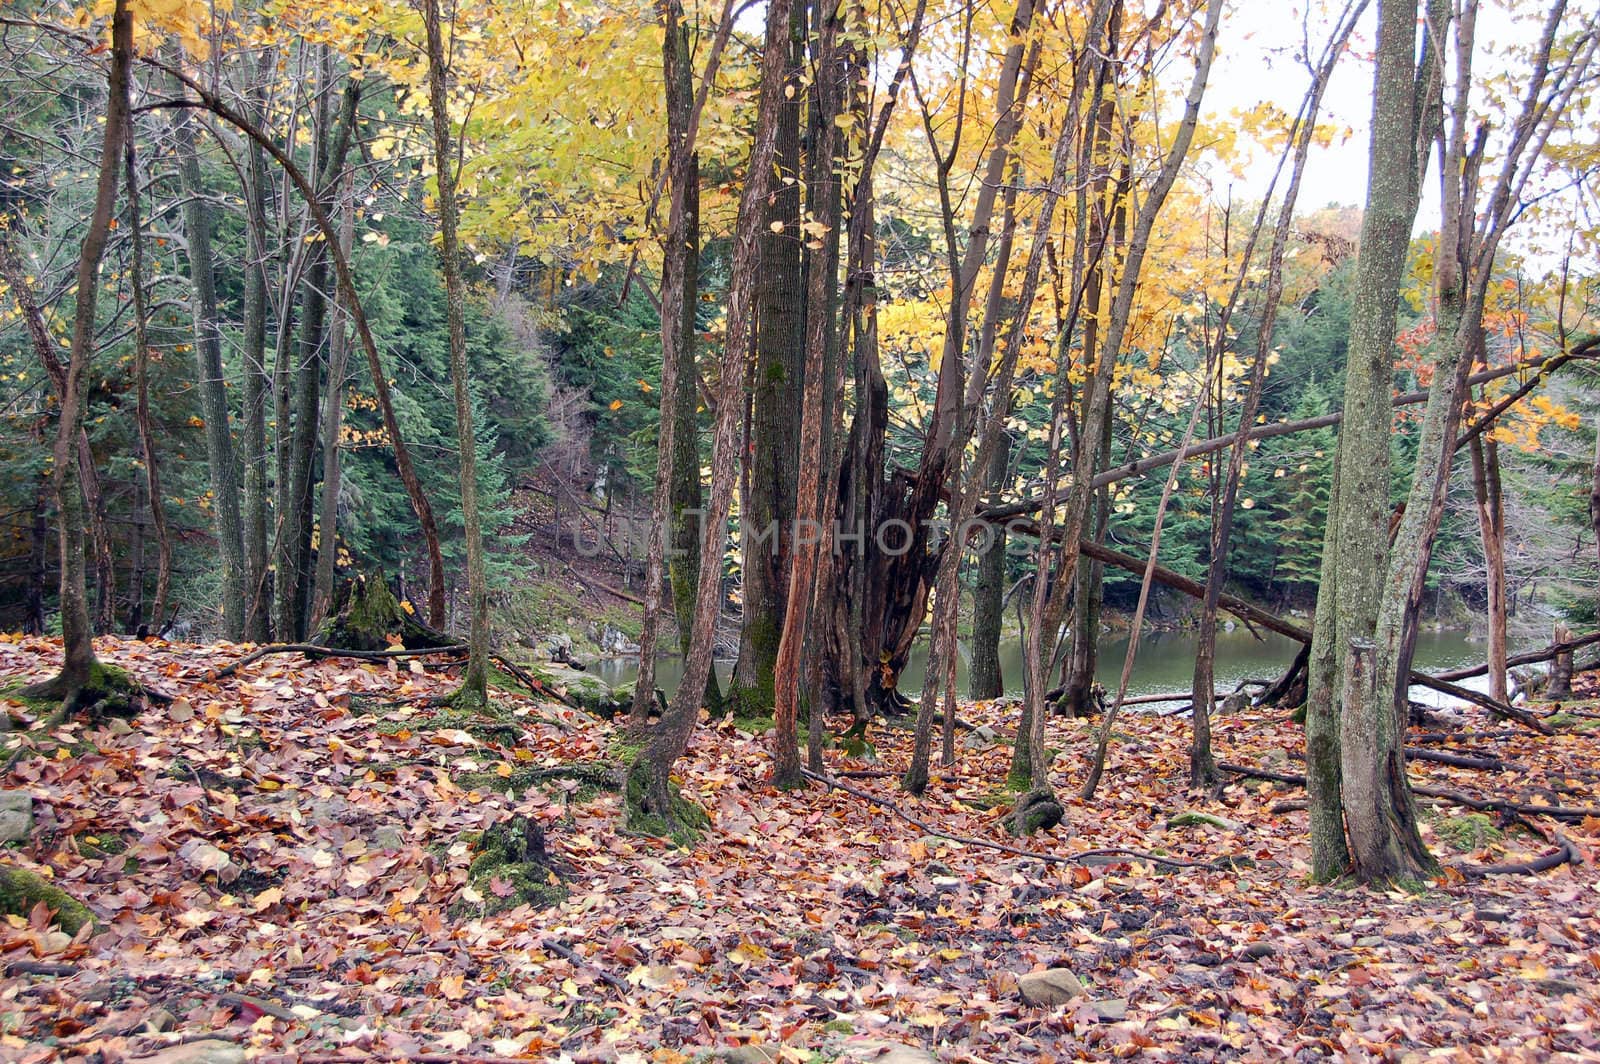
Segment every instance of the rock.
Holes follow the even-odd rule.
[[[842,1047],[838,1061],[857,1062],[864,1064],[935,1064],[936,1058],[925,1050],[902,1043],[879,1039],[863,1039],[846,1042]]]
[[[597,643],[604,653],[615,656],[619,656],[637,652],[637,646],[630,641],[624,632],[612,625],[604,625]]]
[[[998,733],[991,726],[984,725],[971,730],[962,740],[962,746],[967,749],[983,749],[994,745],[999,739]]]
[[[616,693],[606,682],[598,677],[571,667],[551,664],[533,670],[538,677],[556,691],[564,694],[586,711],[607,717],[614,716],[620,709]]]
[[[1510,913],[1504,910],[1489,908],[1476,908],[1473,915],[1481,922],[1490,923],[1507,922],[1510,918]]]
[[[1276,947],[1270,943],[1264,941],[1251,943],[1243,951],[1242,956],[1250,960],[1258,960],[1273,956],[1277,953]]]
[[[1085,991],[1081,982],[1071,970],[1063,968],[1053,968],[1038,972],[1031,972],[1017,976],[1017,985],[1020,996],[1028,1004],[1040,1007],[1056,1007],[1067,1003],[1083,995]]]
[[[1269,748],[1262,753],[1258,760],[1261,767],[1273,770],[1281,769],[1288,765],[1289,759],[1287,751],[1281,748]]]
[[[132,734],[133,729],[127,721],[119,717],[114,717],[109,719],[106,725],[107,730],[112,734],[120,737]]]
[[[724,1048],[717,1053],[717,1059],[728,1064],[773,1064],[781,1058],[781,1047],[765,1043]]]
[[[243,1064],[246,1058],[244,1049],[237,1044],[219,1039],[205,1039],[171,1047],[153,1055],[134,1058],[130,1058],[129,1064]]]
[[[1098,1019],[1102,1022],[1118,1022],[1127,1018],[1128,1003],[1125,998],[1115,998],[1093,1002],[1093,1008]]]
[[[1537,980],[1535,984],[1542,992],[1554,995],[1578,994],[1583,992],[1583,987],[1578,983],[1564,979],[1551,977]]]
[[[150,1033],[160,1033],[171,1029],[176,1022],[176,1016],[165,1008],[157,1008],[146,1017],[145,1028]]]
[[[1212,814],[1191,810],[1178,813],[1169,818],[1166,825],[1168,829],[1201,826],[1208,826],[1236,833],[1244,831],[1246,827],[1242,823]]]
[[[26,840],[31,833],[33,826],[32,801],[31,796],[25,792],[11,791],[0,791],[0,844]]]
[[[373,834],[373,845],[376,849],[386,851],[397,851],[405,848],[405,839],[404,832],[398,827],[390,825],[379,827]]]

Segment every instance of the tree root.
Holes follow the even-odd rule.
[[[1067,855],[1057,855],[1026,850],[990,840],[949,833],[906,811],[894,802],[848,784],[836,777],[803,769],[803,775],[832,789],[837,789],[880,807],[930,835],[967,845],[989,849],[1014,856],[1035,860],[1047,864],[1070,866],[1079,865],[1088,857],[1125,856],[1137,860],[1176,867],[1212,869],[1222,867],[1225,862],[1206,862],[1170,858],[1142,851],[1120,847],[1100,848]]]
[[[381,661],[398,658],[450,654],[465,654],[469,648],[467,644],[453,644],[421,649],[397,648],[371,651],[338,649],[307,643],[285,643],[264,645],[205,677],[205,682],[213,682],[233,675],[243,668],[268,656],[281,654],[300,653],[314,660],[327,659],[345,659],[369,661]]]
[[[53,882],[38,874],[12,865],[0,865],[0,912],[26,918],[34,907],[41,902],[55,913],[55,920],[65,933],[75,935],[86,925],[98,925],[98,921],[87,905],[68,894]]]

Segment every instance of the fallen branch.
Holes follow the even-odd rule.
[[[621,589],[578,572],[572,565],[568,564],[565,570],[580,582],[592,588],[602,591],[629,602],[643,606],[644,600]]]
[[[630,994],[629,988],[623,980],[587,960],[564,944],[550,939],[544,939],[541,943],[541,948],[563,958],[576,967],[589,969],[595,973],[600,979],[619,993],[626,996]]]
[[[1479,798],[1456,791],[1412,783],[1411,789],[1415,794],[1438,799],[1478,811],[1498,811],[1525,816],[1545,816],[1560,820],[1581,820],[1587,817],[1600,817],[1600,807],[1539,806],[1497,799]],[[1261,779],[1302,787],[1306,785],[1304,775],[1273,772],[1253,767],[1223,762],[1218,765],[1222,770],[1245,777]]]
[[[1043,863],[1069,866],[1082,864],[1084,858],[1125,855],[1138,860],[1178,867],[1214,869],[1217,863],[1169,858],[1129,848],[1115,847],[1095,849],[1068,855],[1039,853],[980,838],[956,835],[943,830],[904,810],[894,802],[847,784],[838,778],[802,769],[803,775],[828,787],[841,790],[878,806],[930,835],[967,845],[990,849],[1014,856],[1035,860]]]
[[[556,700],[574,709],[583,709],[578,703],[567,695],[557,692],[529,671],[500,654],[495,654],[492,659],[500,669],[534,693]],[[572,726],[556,718],[545,718],[567,732],[574,730]]]
[[[334,658],[373,661],[381,661],[395,658],[466,653],[469,649],[468,644],[455,644],[419,649],[395,648],[378,651],[345,650],[304,643],[272,644],[259,647],[238,660],[207,676],[204,681],[213,682],[231,676],[243,668],[265,657],[278,654],[301,653],[312,659]]]
[[[1594,632],[1550,645],[1541,650],[1512,656],[1506,659],[1507,669],[1550,660],[1563,653],[1583,648],[1600,642],[1600,632]],[[1487,664],[1459,668],[1436,674],[1434,678],[1445,681],[1453,681],[1471,678],[1487,674],[1488,670]]]
[[[1563,836],[1557,834],[1557,848],[1554,852],[1526,861],[1484,865],[1462,863],[1451,865],[1464,875],[1474,877],[1484,877],[1492,875],[1521,874],[1536,874],[1553,869],[1567,863],[1575,865],[1582,863],[1581,856],[1574,845]]]

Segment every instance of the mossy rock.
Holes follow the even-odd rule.
[[[35,873],[10,865],[0,864],[0,913],[27,918],[35,906],[41,902],[54,913],[55,921],[65,933],[75,935],[87,924],[98,925],[93,913],[85,904],[71,896],[49,880]]]
[[[625,795],[625,828],[636,833],[668,839],[681,848],[691,848],[711,822],[705,810],[682,796],[670,781],[668,785],[669,809],[665,813],[648,808],[647,794],[649,765],[642,757],[634,761],[627,777]]]
[[[584,671],[556,664],[546,663],[528,667],[529,671],[546,686],[563,695],[589,713],[608,719],[627,713],[631,708],[631,688],[626,699],[599,677]]]
[[[486,915],[500,912],[522,905],[545,908],[558,904],[566,897],[567,891],[556,868],[556,862],[546,849],[546,838],[542,826],[531,818],[518,816],[494,826],[483,832],[475,844],[476,855],[469,869],[469,881],[483,900],[481,904]]]
[[[1436,835],[1458,852],[1466,853],[1482,849],[1487,844],[1503,839],[1503,831],[1497,826],[1492,818],[1482,813],[1469,813],[1456,816],[1440,816],[1433,822],[1433,830]]]

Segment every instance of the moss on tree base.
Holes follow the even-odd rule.
[[[72,897],[49,880],[35,873],[9,865],[0,864],[0,913],[25,917],[41,902],[55,914],[55,921],[65,933],[75,935],[85,924],[98,925],[92,912],[85,904]]]
[[[1019,800],[1011,817],[1009,826],[1015,835],[1027,836],[1039,831],[1048,830],[1058,825],[1064,817],[1064,809],[1049,789],[1036,789],[1026,794]]]
[[[665,811],[653,809],[649,798],[651,765],[642,757],[634,762],[626,780],[624,825],[629,830],[641,834],[668,839],[681,848],[691,848],[698,840],[703,830],[710,826],[710,818],[702,808],[685,798],[668,782],[668,807]]]
[[[372,575],[360,574],[340,586],[332,612],[319,629],[313,641],[318,645],[336,649],[364,651],[383,651],[397,639],[407,649],[427,649],[450,644],[448,637],[423,624],[396,599],[381,573]]]
[[[47,723],[56,724],[75,714],[83,712],[96,719],[112,716],[128,718],[136,715],[146,707],[147,695],[146,690],[123,669],[94,660],[90,665],[87,677],[80,682],[63,672],[48,680],[14,689],[7,696],[42,710],[53,711]]]

